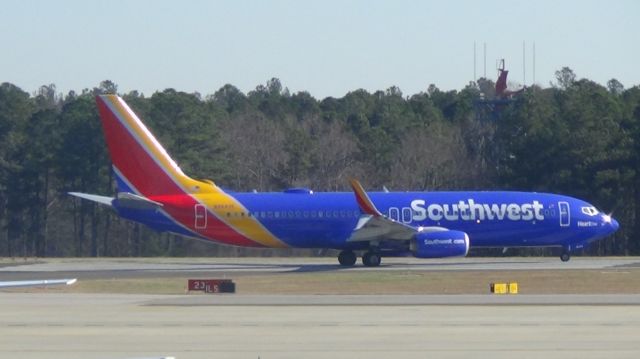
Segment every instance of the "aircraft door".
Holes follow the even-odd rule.
[[[405,223],[411,223],[412,219],[413,212],[411,208],[405,207],[403,208],[402,209],[402,222]]]
[[[389,207],[389,217],[391,220],[398,221],[400,220],[400,216],[399,209],[395,207],[391,207],[390,209]]]
[[[195,222],[194,225],[196,229],[205,229],[207,226],[207,211],[206,207],[202,204],[196,204],[194,208],[195,212],[194,214],[194,218]]]
[[[560,226],[562,227],[566,227],[570,226],[570,207],[568,202],[558,202],[559,216]]]

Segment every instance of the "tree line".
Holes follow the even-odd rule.
[[[291,94],[275,77],[246,94],[228,83],[209,96],[167,89],[147,97],[136,91],[120,94],[146,123],[187,174],[197,178],[210,178],[222,187],[240,191],[276,191],[289,187],[303,186],[319,191],[349,191],[348,178],[359,178],[368,190],[465,190],[500,189],[562,193],[587,200],[612,213],[621,224],[621,231],[587,249],[590,254],[605,255],[640,254],[640,171],[640,86],[626,88],[614,78],[604,86],[587,79],[580,79],[567,67],[556,72],[556,80],[547,87],[533,86],[512,99],[495,102],[494,82],[483,77],[459,91],[442,91],[432,84],[419,94],[405,96],[397,86],[373,93],[357,89],[340,98],[329,97],[319,100],[304,91]],[[165,255],[280,255],[323,254],[312,250],[258,250],[206,244],[169,234],[162,234],[119,218],[107,208],[70,197],[65,193],[75,191],[112,195],[116,189],[94,99],[97,94],[118,92],[116,83],[104,81],[94,88],[60,95],[54,84],[43,86],[31,95],[10,82],[0,85],[0,256],[142,256]],[[543,250],[523,250],[521,254],[548,253]]]

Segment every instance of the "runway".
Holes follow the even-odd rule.
[[[574,257],[568,262],[562,262],[556,257],[509,257],[507,258],[448,258],[444,259],[384,258],[383,265],[374,269],[358,265],[348,268],[340,267],[335,258],[143,258],[72,259],[8,260],[0,261],[0,280],[18,280],[36,275],[43,278],[77,276],[88,278],[128,278],[163,276],[210,275],[229,275],[240,276],[246,274],[337,272],[360,272],[443,271],[447,272],[466,271],[582,270],[632,268],[640,268],[640,257]]]
[[[640,307],[612,305],[584,306],[528,305],[524,306],[484,305],[449,306],[445,305],[377,306],[366,305],[244,306],[175,306],[157,305],[164,300],[176,300],[176,296],[1,293],[0,298],[0,356],[10,358],[61,358],[69,359],[144,358],[171,356],[181,359],[202,358],[420,358],[431,357],[464,358],[473,357],[512,358],[515,354],[520,358],[637,358],[640,353],[640,342],[636,339],[640,328]]]
[[[632,286],[627,294],[608,292],[606,287],[594,294],[524,294],[500,296],[488,294],[484,282],[482,294],[432,295],[420,294],[350,295],[342,292],[330,295],[291,294],[169,295],[91,293],[76,293],[57,288],[42,290],[0,292],[0,357],[29,359],[144,358],[174,357],[178,359],[205,358],[402,358],[442,357],[447,358],[489,357],[494,358],[636,358],[640,356],[640,296],[635,278],[640,266],[640,258],[574,258],[566,264],[555,258],[468,258],[426,261],[404,258],[390,258],[379,268],[356,267],[345,269],[336,265],[334,258],[253,258],[231,259],[205,258],[155,258],[151,259],[110,259],[0,260],[0,280],[77,276],[80,284],[93,281],[115,285],[120,281],[147,282],[158,277],[180,282],[187,276],[208,277],[230,275],[245,284],[280,278],[304,284],[317,277],[334,278],[344,273],[342,280],[381,280],[389,276],[425,286],[432,279],[475,276],[483,281],[494,277],[492,273],[517,273],[525,279],[532,273],[543,273],[542,281],[552,274],[560,285],[577,272],[600,278],[612,278]],[[524,290],[531,290],[532,283],[522,283]]]
[[[152,300],[143,304],[154,306],[313,306],[446,306],[475,306],[516,305],[525,306],[529,305],[540,306],[571,306],[584,305],[589,306],[606,305],[625,305],[636,306],[640,305],[640,294],[596,294],[586,295],[582,294],[546,295],[493,295],[489,294],[477,295],[390,295],[385,295],[204,295],[176,296]]]

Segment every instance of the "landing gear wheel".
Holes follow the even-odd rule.
[[[353,266],[356,262],[357,258],[354,252],[349,250],[345,250],[340,252],[338,256],[338,260],[341,266],[350,267],[348,266]]]
[[[565,262],[569,261],[571,257],[569,252],[563,252],[560,256],[561,261]]]
[[[375,252],[367,252],[363,255],[362,259],[363,265],[369,267],[375,267],[379,266],[381,262],[381,258],[379,254]]]

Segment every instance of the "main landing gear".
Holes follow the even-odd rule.
[[[376,267],[380,265],[381,263],[381,257],[379,253],[372,251],[370,251],[365,253],[362,257],[362,261],[364,266],[371,267]]]
[[[364,266],[369,267],[378,267],[381,263],[381,257],[379,253],[374,251],[368,251],[363,254],[362,258],[362,262]],[[350,250],[342,250],[338,256],[338,260],[341,266],[348,267],[355,265],[357,258],[354,252]]]
[[[338,260],[341,266],[349,267],[354,265],[356,262],[357,258],[354,252],[349,250],[344,250],[339,253]]]

